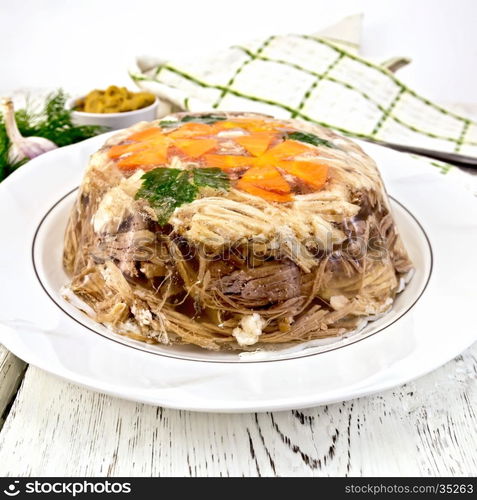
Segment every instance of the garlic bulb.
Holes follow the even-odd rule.
[[[11,163],[16,163],[24,160],[28,160],[33,158],[53,149],[57,148],[57,145],[48,139],[40,137],[23,137],[18,128],[15,118],[13,103],[11,99],[6,98],[1,100],[1,106],[7,134],[11,143],[9,151],[9,159]]]

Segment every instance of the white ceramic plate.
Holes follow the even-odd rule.
[[[195,410],[229,412],[279,410],[307,407],[344,400],[390,388],[427,373],[451,359],[477,340],[474,318],[476,295],[477,264],[474,253],[477,245],[477,204],[472,196],[440,174],[437,170],[402,154],[367,144],[362,145],[380,166],[391,200],[397,224],[416,268],[412,281],[396,301],[391,312],[353,336],[302,349],[285,350],[262,357],[207,352],[193,347],[152,346],[116,335],[86,317],[61,297],[60,288],[68,281],[61,264],[63,235],[68,215],[90,154],[100,147],[108,134],[71,146],[58,149],[29,162],[0,185],[0,278],[0,342],[25,361],[78,384],[119,397],[168,407]]]

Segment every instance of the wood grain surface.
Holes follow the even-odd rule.
[[[347,475],[354,476],[407,475],[456,476],[475,475],[477,471],[477,344],[462,355],[431,374],[397,389],[347,402],[301,411],[232,415],[196,413],[163,409],[116,399],[77,387],[35,368],[30,367],[0,435],[0,475],[17,476],[321,476]]]
[[[0,429],[4,422],[4,417],[8,414],[9,406],[15,396],[24,374],[26,368],[26,364],[7,350],[0,344]]]

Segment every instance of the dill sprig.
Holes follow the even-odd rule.
[[[60,89],[47,96],[43,105],[39,111],[32,110],[29,106],[16,112],[15,116],[20,133],[25,137],[32,136],[43,137],[52,141],[60,147],[78,142],[106,131],[105,127],[95,126],[74,125],[72,121],[72,112],[64,107],[68,96]],[[0,181],[3,180],[17,168],[24,164],[27,160],[15,163],[10,162],[8,152],[11,144],[6,132],[3,117],[0,113]]]

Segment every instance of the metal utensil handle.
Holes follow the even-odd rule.
[[[461,167],[477,168],[477,157],[448,152],[434,150],[418,147],[393,143],[389,143],[384,141],[365,138],[361,138],[365,141],[403,152],[406,152],[435,159],[441,161]]]

